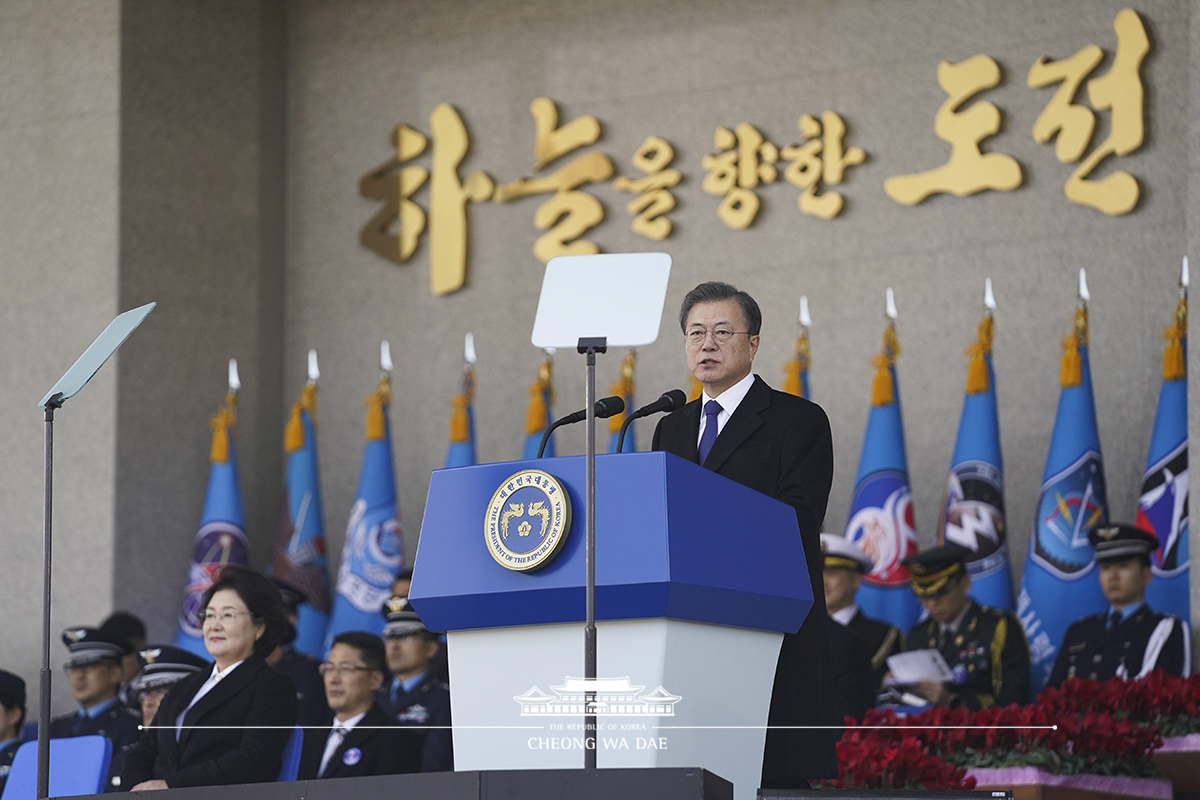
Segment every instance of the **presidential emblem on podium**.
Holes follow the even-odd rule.
[[[530,571],[545,566],[557,555],[566,539],[570,524],[570,502],[566,491],[559,481],[544,471],[529,469],[513,474],[497,489],[488,505],[485,517],[485,543],[492,557],[504,568],[519,571]]]

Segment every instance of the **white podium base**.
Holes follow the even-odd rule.
[[[597,759],[598,767],[703,767],[734,783],[736,800],[754,800],[760,777],[767,715],[782,634],[669,619],[643,619],[597,622],[598,678],[604,682],[609,711],[598,714]],[[577,693],[572,701],[567,679],[582,679],[584,639],[582,623],[451,631],[448,636],[456,770],[583,768],[583,712]],[[640,699],[651,694],[676,697],[649,706]],[[544,698],[541,702],[517,701],[518,697]],[[633,688],[621,692],[624,677]],[[665,709],[674,713],[648,713]]]

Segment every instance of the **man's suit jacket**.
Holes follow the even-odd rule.
[[[335,778],[420,772],[421,767],[422,739],[416,731],[401,727],[375,702],[364,717],[344,738],[329,760],[322,778]],[[298,776],[300,780],[317,779],[331,727],[306,730]]]
[[[772,389],[758,376],[716,439],[703,467],[788,504],[795,509],[814,598],[813,606],[797,634],[785,634],[778,662],[768,721],[770,726],[834,725],[830,645],[824,596],[819,536],[833,476],[833,445],[828,419],[819,405]],[[767,731],[762,780],[763,788],[807,788],[807,779],[837,778],[836,731],[775,729]],[[697,464],[701,403],[699,399],[661,419],[655,431],[652,449],[665,451]]]
[[[285,745],[297,720],[296,690],[291,680],[269,667],[263,657],[253,654],[224,678],[186,712],[177,742],[175,721],[212,673],[210,668],[176,683],[163,699],[152,724],[126,757],[120,786],[127,789],[149,779],[165,780],[170,788],[274,781],[278,777]]]

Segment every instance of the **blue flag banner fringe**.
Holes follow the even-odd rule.
[[[476,465],[475,431],[473,415],[473,405],[475,382],[473,367],[468,363],[464,368],[460,382],[460,391],[451,402],[452,409],[449,434],[449,444],[445,464],[446,468]]]
[[[298,609],[297,635],[294,646],[297,651],[319,658],[324,658],[323,648],[331,605],[331,595],[328,578],[314,420],[317,386],[311,380],[302,390],[300,398],[293,408],[285,433],[285,451],[288,456],[285,505],[281,517],[271,574],[301,590],[309,598]]]
[[[1137,522],[1140,527],[1155,533],[1159,540],[1159,548],[1152,556],[1153,578],[1146,592],[1147,603],[1154,609],[1171,614],[1190,624],[1190,575],[1189,534],[1186,347],[1187,325],[1186,286],[1181,288],[1173,323],[1164,333],[1166,344],[1163,361],[1163,378],[1137,513]]]
[[[1060,373],[1061,391],[1042,482],[1017,609],[1030,647],[1032,690],[1035,695],[1045,684],[1068,626],[1078,618],[1104,611],[1108,606],[1096,576],[1094,551],[1086,535],[1091,528],[1107,523],[1106,486],[1095,411],[1088,353],[1088,314],[1082,299],[1075,313],[1072,335],[1066,338]]]
[[[625,404],[625,412],[608,418],[608,429],[610,436],[608,453],[616,453],[620,429],[626,418],[636,410],[634,403],[634,369],[636,362],[636,351],[630,350],[622,361],[619,378],[610,388],[609,395],[621,397]],[[622,447],[622,452],[636,452],[635,429],[636,421],[628,427]]]
[[[552,413],[554,396],[553,392],[552,371],[553,363],[551,357],[546,357],[540,366],[537,380],[529,387],[530,400],[528,405],[526,423],[526,435],[522,458],[527,460],[536,458],[541,439],[545,431],[553,421]],[[552,434],[546,445],[543,455],[549,459],[555,456],[554,434]]]
[[[971,594],[980,604],[1012,611],[1015,607],[1008,553],[1002,460],[997,409],[995,378],[991,360],[993,317],[989,311],[979,325],[976,342],[969,350],[968,381],[938,529],[940,543],[953,542],[970,550],[968,570],[972,580]]]
[[[202,596],[213,582],[215,573],[226,564],[248,565],[249,559],[243,505],[239,482],[233,432],[236,425],[236,392],[230,390],[218,413],[211,419],[212,441],[210,452],[210,473],[205,504],[202,512],[179,620],[175,645],[206,659],[210,658],[204,644],[199,615]]]
[[[365,631],[381,636],[385,621],[381,613],[382,604],[391,596],[391,586],[395,576],[404,566],[403,536],[399,518],[388,413],[391,401],[390,379],[385,375],[367,400],[365,446],[357,493],[351,512],[338,574],[337,588],[324,646],[326,653],[331,648],[333,636],[346,631]]]
[[[917,551],[917,542],[912,497],[907,474],[907,463],[895,362],[900,352],[894,326],[890,322],[885,332],[882,354],[873,362],[876,368],[872,393],[872,402],[857,473],[845,538],[863,549],[875,562],[874,569],[865,577],[856,601],[866,615],[891,623],[906,633],[919,620],[922,610],[911,590],[908,570],[900,562]]]

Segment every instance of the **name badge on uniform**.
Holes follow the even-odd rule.
[[[343,763],[348,766],[352,766],[358,763],[362,757],[362,751],[358,748],[348,748],[343,756]]]

